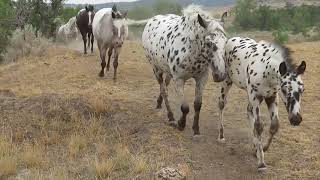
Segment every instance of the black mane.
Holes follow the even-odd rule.
[[[282,56],[284,60],[285,61],[287,66],[289,70],[290,71],[294,71],[297,67],[298,66],[294,63],[294,59],[292,57],[292,53],[293,51],[289,48],[283,45],[279,44],[276,45],[279,46],[282,51]]]

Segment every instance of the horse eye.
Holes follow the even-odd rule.
[[[213,43],[213,51],[217,51],[218,47],[217,48],[216,44]]]
[[[204,44],[209,47],[210,49],[212,45],[213,44],[209,41]]]

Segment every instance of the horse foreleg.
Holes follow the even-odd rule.
[[[94,38],[93,34],[91,34],[91,53],[93,53],[93,50]]]
[[[119,48],[114,48],[114,59],[113,63],[114,69],[114,78],[112,79],[116,80],[117,78],[117,73],[118,63],[118,59],[120,52],[121,49]]]
[[[108,51],[108,56],[107,69],[106,67],[107,71],[109,71],[110,65],[110,61],[113,51],[114,48],[112,47],[110,47]]]
[[[87,39],[86,35],[82,35],[82,37],[84,45],[84,54],[87,54],[86,47]]]
[[[260,105],[263,99],[260,97],[253,94],[250,88],[249,88],[248,92],[250,105],[252,107],[251,111],[253,115],[253,119],[250,119],[255,121],[251,122],[252,125],[253,123],[253,130],[252,128],[253,134],[253,140],[256,150],[256,154],[258,161],[258,170],[264,170],[266,167],[264,160],[264,154],[262,140],[263,127],[263,123],[260,117]]]
[[[225,141],[224,132],[224,127],[223,123],[224,117],[224,109],[227,103],[227,98],[229,91],[232,86],[232,81],[227,77],[228,78],[223,81],[220,93],[219,102],[218,107],[219,105],[219,116],[220,120],[218,124],[218,130],[219,134],[218,139],[219,142],[223,142]]]
[[[186,125],[186,121],[187,115],[189,112],[189,106],[185,99],[184,92],[184,88],[185,80],[181,79],[174,79],[175,88],[179,101],[178,101],[180,105],[182,113],[182,114],[178,122],[178,129],[182,131],[185,127]]]
[[[106,65],[105,59],[106,53],[106,48],[102,45],[100,45],[99,49],[100,53],[101,63],[101,70],[99,74],[100,77],[103,77],[104,75],[104,69]]]
[[[267,151],[272,141],[273,137],[277,132],[279,127],[278,114],[278,108],[277,106],[278,102],[277,95],[267,98],[265,98],[265,101],[268,107],[269,113],[271,120],[270,128],[269,132],[269,136],[266,144],[263,149],[265,151]]]
[[[207,82],[208,77],[208,73],[206,71],[200,78],[196,78],[195,96],[194,105],[194,111],[195,111],[193,124],[192,128],[194,132],[194,135],[198,135],[200,134],[199,127],[199,120],[200,112],[202,104],[202,100],[203,92],[205,86]]]
[[[91,33],[86,34],[88,35],[88,47],[90,50],[90,43]]]

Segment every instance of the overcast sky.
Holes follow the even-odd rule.
[[[99,4],[113,2],[127,2],[138,1],[136,0],[66,0],[65,3],[68,4]]]

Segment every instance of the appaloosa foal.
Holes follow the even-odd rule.
[[[193,126],[194,135],[200,134],[199,127],[199,116],[202,103],[202,98],[203,90],[207,81],[209,66],[212,70],[214,80],[218,82],[224,80],[225,76],[224,49],[227,39],[223,27],[219,24],[220,22],[215,20],[197,6],[191,5],[184,10],[183,16],[173,15],[174,14],[164,15],[158,15],[150,19],[145,27],[142,37],[142,41],[146,56],[152,67],[157,80],[160,86],[160,94],[157,103],[157,107],[160,108],[164,98],[168,114],[169,121],[174,122],[174,116],[168,101],[167,91],[163,81],[163,74],[166,74],[166,85],[168,85],[172,77],[179,99],[181,107],[182,115],[178,123],[178,129],[183,130],[186,125],[186,118],[189,111],[189,106],[185,100],[184,93],[184,84],[187,79],[194,78],[196,82],[194,107],[195,111]]]
[[[261,170],[266,168],[264,160],[264,152],[268,149],[274,135],[278,130],[279,123],[278,120],[278,93],[283,101],[289,114],[288,118],[291,124],[295,126],[299,125],[302,120],[300,113],[300,106],[301,96],[304,90],[304,86],[301,77],[305,70],[306,64],[304,61],[297,67],[292,64],[292,60],[290,56],[290,51],[286,48],[275,44],[273,45],[264,41],[256,42],[254,40],[247,38],[234,37],[227,41],[225,53],[227,77],[222,84],[221,95],[219,99],[220,119],[218,140],[224,141],[223,116],[223,111],[226,104],[226,99],[230,89],[233,84],[246,91],[248,96],[249,102],[247,109],[250,123],[254,138],[254,143],[258,160],[258,169]],[[267,143],[263,148],[262,140],[263,124],[260,118],[260,104],[264,99],[268,107],[271,120],[271,124]]]

